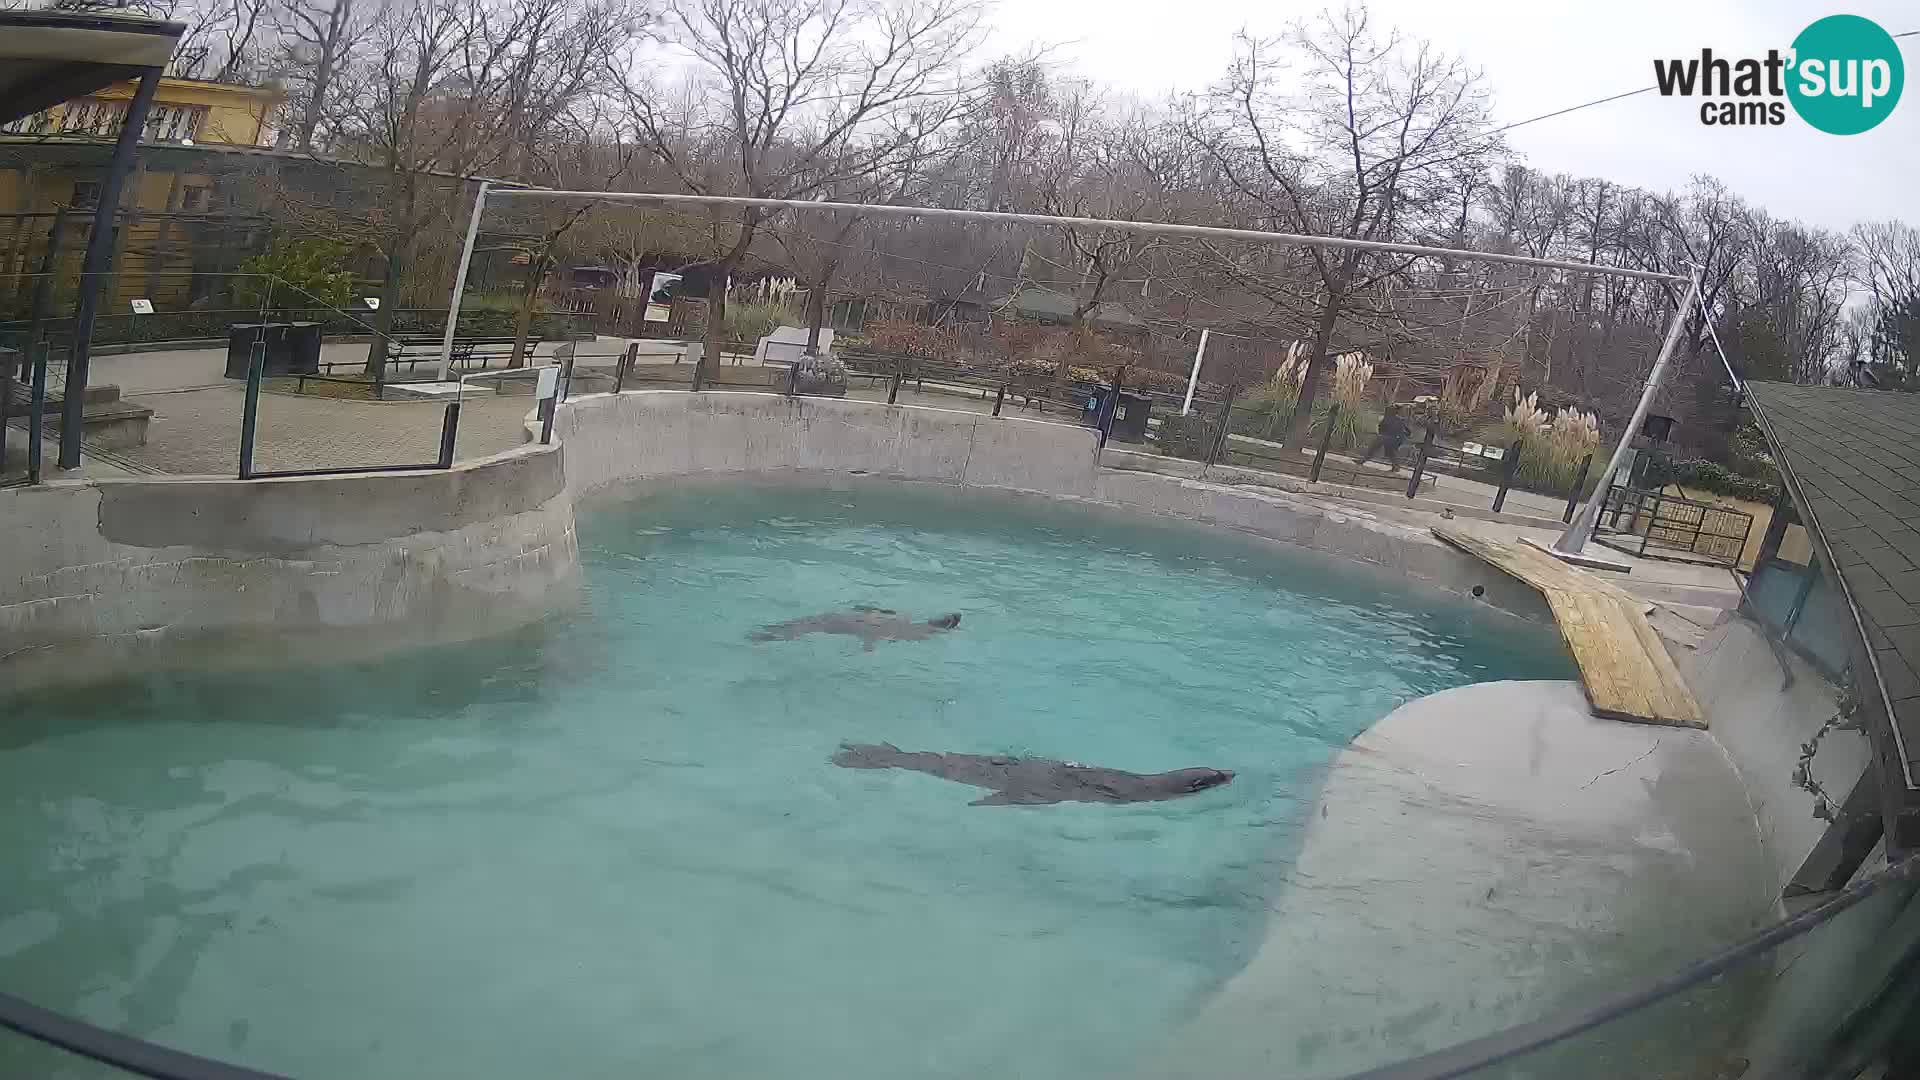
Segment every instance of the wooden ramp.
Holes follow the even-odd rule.
[[[1543,594],[1577,663],[1591,709],[1599,716],[1634,722],[1705,728],[1704,716],[1660,638],[1645,618],[1648,603],[1588,572],[1572,566],[1533,546],[1476,535],[1442,525],[1431,530],[1437,538],[1529,584]]]

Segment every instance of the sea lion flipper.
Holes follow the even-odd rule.
[[[969,805],[978,806],[1033,805],[1054,803],[1060,801],[1040,793],[1003,791],[996,792],[975,801]]]
[[[895,615],[898,613],[894,610],[870,605],[854,605],[851,609],[858,612],[888,615]]]

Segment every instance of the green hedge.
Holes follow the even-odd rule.
[[[1721,464],[1705,459],[1685,459],[1670,461],[1658,461],[1649,466],[1645,477],[1655,488],[1675,483],[1683,487],[1758,502],[1770,502],[1778,496],[1778,486],[1773,483],[1741,475]]]

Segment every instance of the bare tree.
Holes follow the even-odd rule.
[[[288,89],[293,122],[282,134],[283,144],[304,152],[315,151],[317,143],[332,135],[344,111],[341,92],[341,72],[356,61],[357,53],[377,22],[352,0],[294,0],[279,8],[278,32],[281,55],[278,70]]]
[[[693,61],[708,93],[689,100],[632,79],[624,87],[625,122],[637,140],[663,161],[684,191],[783,199],[809,198],[890,167],[904,154],[918,153],[923,128],[913,119],[961,92],[962,64],[977,42],[982,10],[977,0],[902,0],[874,5],[845,0],[679,0],[666,9],[659,35]],[[718,360],[728,281],[747,255],[767,214],[751,207],[734,214],[712,214],[706,346],[694,379],[699,386],[706,366]]]
[[[1423,44],[1374,34],[1364,8],[1350,8],[1296,25],[1282,41],[1239,35],[1236,58],[1226,78],[1205,96],[1189,127],[1255,220],[1286,231],[1372,241],[1419,237],[1452,227],[1454,200],[1465,176],[1482,174],[1500,147],[1488,136],[1488,101],[1477,72]],[[1296,446],[1304,441],[1323,372],[1330,366],[1336,330],[1350,306],[1412,262],[1360,250],[1308,247],[1305,260],[1318,294],[1307,369],[1287,437]],[[1266,296],[1278,309],[1300,303],[1300,280],[1291,274],[1276,274],[1273,259],[1224,256],[1221,266],[1245,288]],[[1301,59],[1304,93],[1290,92],[1281,78],[1282,54],[1289,49]]]
[[[1896,369],[1903,381],[1920,374],[1920,230],[1897,220],[1857,225],[1850,234],[1860,253],[1855,275],[1869,295],[1869,333],[1865,334],[1866,358],[1872,363]]]

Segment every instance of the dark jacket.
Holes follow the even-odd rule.
[[[1400,415],[1392,415],[1382,418],[1378,428],[1378,436],[1384,443],[1397,444],[1404,441],[1412,434],[1413,428],[1410,422]]]

